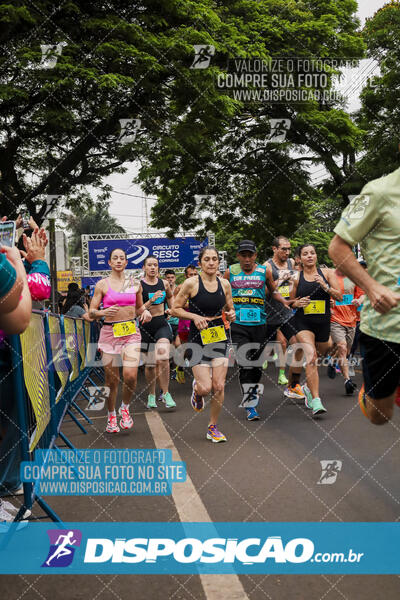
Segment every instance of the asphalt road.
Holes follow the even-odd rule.
[[[264,397],[260,405],[261,421],[247,422],[240,401],[239,386],[234,369],[229,370],[225,402],[219,425],[229,442],[216,444],[206,440],[208,410],[196,415],[190,407],[191,376],[188,371],[184,385],[172,382],[171,391],[178,408],[173,412],[160,407],[157,413],[186,467],[199,499],[212,521],[258,522],[315,521],[319,522],[396,521],[400,520],[400,481],[398,475],[400,431],[400,411],[396,408],[393,422],[383,427],[372,426],[359,411],[356,397],[345,396],[342,378],[329,380],[322,369],[321,396],[328,413],[315,419],[301,401],[286,400],[277,382],[277,371],[271,365],[263,376]],[[0,577],[0,597],[15,600],[25,597],[52,600],[60,598],[77,599],[181,599],[202,600],[207,596],[199,576],[154,575],[136,576],[19,575]],[[218,579],[220,598],[249,598],[253,600],[324,599],[374,600],[380,598],[397,600],[400,595],[400,578],[396,576],[271,575],[241,576],[239,580],[244,592],[236,596],[224,588],[224,579]],[[52,497],[47,500],[64,521],[126,521],[163,522],[180,520],[179,508],[173,497]],[[156,442],[148,424],[160,422],[154,414],[153,422],[145,408],[146,392],[142,373],[134,407],[135,417],[134,430],[109,437],[104,432],[106,420],[105,411],[89,413],[94,419],[85,436],[72,423],[65,423],[62,430],[78,448],[155,448]],[[322,472],[320,461],[341,461],[341,468],[333,484],[319,484]],[[35,504],[32,518],[45,519],[42,510]],[[82,398],[80,403],[83,409],[86,405]],[[360,385],[360,374],[355,379]]]

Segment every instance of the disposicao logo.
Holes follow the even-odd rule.
[[[40,566],[45,567],[54,567],[56,568],[69,566],[72,562],[76,547],[80,546],[82,538],[82,531],[75,529],[68,530],[55,529],[47,531],[50,541],[50,546],[46,561]]]
[[[257,538],[242,539],[211,538],[204,541],[194,538],[184,538],[177,541],[167,538],[118,538],[114,540],[105,538],[89,538],[87,542],[84,559],[84,563],[105,563],[109,561],[113,563],[156,563],[158,559],[168,557],[173,558],[176,562],[187,564],[196,562],[205,563],[232,563],[238,561],[248,565],[263,563],[270,559],[278,563],[303,563],[309,561],[314,552],[314,545],[312,541],[306,538],[297,538],[289,541],[285,546],[280,536],[272,536],[264,540]]]

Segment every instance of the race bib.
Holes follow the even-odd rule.
[[[260,308],[256,307],[257,308],[244,307],[246,308],[240,308],[239,316],[239,320],[242,322],[260,322],[261,318]]]
[[[325,314],[326,307],[326,303],[325,300],[315,300],[309,302],[308,306],[304,307],[304,314]]]
[[[167,292],[163,291],[160,297],[156,299],[153,303],[153,305],[157,305],[162,303],[165,301],[166,293]],[[149,299],[153,299],[152,298],[155,294],[155,292],[153,293],[149,293]]]
[[[126,322],[115,323],[112,325],[113,329],[113,336],[117,338],[126,336],[131,335],[136,333],[136,325],[135,321],[124,321]]]
[[[338,306],[351,305],[352,302],[354,297],[352,294],[343,294],[343,298],[342,301],[337,301],[334,303]]]
[[[288,298],[290,295],[289,283],[278,287],[278,291],[284,298]]]
[[[223,341],[227,340],[226,332],[224,326],[220,325],[221,326],[209,327],[200,331],[201,339],[204,345],[216,342]]]

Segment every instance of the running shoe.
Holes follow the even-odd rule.
[[[156,399],[154,394],[149,394],[148,396],[147,407],[148,409],[157,408],[157,406]]]
[[[333,364],[331,359],[330,358],[327,368],[327,374],[330,379],[334,379],[336,376],[336,370],[334,365]]]
[[[315,416],[321,414],[327,411],[322,404],[321,399],[318,397],[312,399],[312,407],[311,405],[313,416]]]
[[[259,414],[255,408],[253,407],[246,409],[247,415],[247,420],[250,421],[260,420],[260,418]]]
[[[176,407],[176,404],[171,395],[168,391],[167,393],[166,393],[162,395],[162,402],[165,404],[166,408],[171,409]]]
[[[175,370],[176,374],[176,381],[180,384],[184,384],[185,382],[185,375],[183,367],[181,367],[177,366]]]
[[[337,363],[335,366],[335,370],[336,374],[341,374],[341,369],[339,365]]]
[[[262,369],[265,370],[268,368],[268,360],[265,360],[262,366]]]
[[[281,385],[287,385],[288,383],[288,379],[286,377],[284,372],[280,372],[278,378],[278,384]]]
[[[119,415],[121,416],[120,425],[121,429],[129,429],[133,427],[133,420],[129,412],[129,408],[125,408],[122,404],[119,409]]]
[[[106,432],[109,433],[118,433],[120,430],[117,423],[117,417],[114,415],[109,415],[108,420],[106,428]]]
[[[193,380],[192,387],[191,404],[193,409],[197,412],[201,412],[204,408],[205,407],[204,398],[195,392],[195,386],[196,382],[194,378]]]
[[[286,387],[284,391],[284,395],[289,398],[298,399],[303,399],[304,397],[304,393],[302,387],[298,382],[296,385]]]
[[[369,418],[367,413],[366,404],[366,396],[365,394],[364,383],[361,388],[358,396],[358,400],[361,411],[367,419],[368,418]]]
[[[357,388],[357,384],[350,379],[347,379],[344,384],[345,386],[345,390],[347,395],[352,395],[356,389]]]
[[[216,425],[213,424],[208,426],[207,435],[206,434],[207,439],[212,440],[212,442],[218,443],[219,442],[223,442],[227,441],[227,437],[218,430]]]
[[[306,384],[304,384],[301,388],[303,392],[305,400],[305,404],[306,408],[312,408],[312,395],[310,390]]]

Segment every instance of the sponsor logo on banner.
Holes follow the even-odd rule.
[[[150,251],[147,247],[140,245],[136,245],[132,247],[135,249],[134,252],[127,254],[127,259],[131,261],[134,264],[138,264],[145,260],[145,258],[149,255]]]
[[[46,559],[42,565],[42,567],[53,567],[57,568],[64,567],[68,567],[72,563],[76,547],[80,546],[82,538],[82,533],[79,529],[63,530],[59,529],[57,530],[49,530],[47,531],[50,541],[50,547]]]

